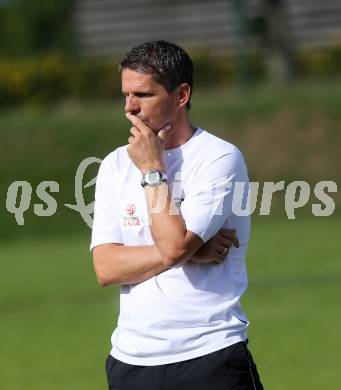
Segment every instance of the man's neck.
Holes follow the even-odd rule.
[[[192,137],[196,129],[189,121],[187,117],[186,120],[183,121],[178,124],[174,125],[169,131],[167,134],[167,137],[165,143],[165,150],[173,149],[183,145],[184,144]]]

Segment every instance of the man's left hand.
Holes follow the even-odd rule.
[[[132,123],[133,127],[131,127],[130,131],[132,135],[129,137],[128,154],[130,158],[136,166],[138,168],[144,173],[148,170],[153,169],[158,169],[162,171],[164,170],[163,154],[165,134],[172,127],[168,124],[161,128],[157,135],[154,132],[150,127],[144,123],[141,119],[134,115],[127,113],[126,114],[127,119]]]
[[[239,248],[240,244],[238,239],[236,235],[236,229],[220,229],[217,234],[204,244],[192,257],[190,261],[196,263],[223,263],[226,259],[229,253],[231,247]]]

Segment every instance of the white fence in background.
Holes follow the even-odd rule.
[[[154,39],[164,39],[179,43],[187,47],[216,52],[233,52],[237,38],[236,33],[236,15],[234,6],[235,0],[214,0],[208,1],[194,0],[75,0],[74,19],[84,53],[91,55],[107,55],[117,52],[126,52],[131,46],[144,41]],[[284,0],[289,29],[295,47],[323,47],[341,42],[341,0]],[[250,17],[256,14],[261,4],[261,0],[247,0],[247,10]]]

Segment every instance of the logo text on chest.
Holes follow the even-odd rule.
[[[139,217],[135,216],[134,215],[134,214],[136,210],[136,205],[134,204],[128,203],[130,204],[127,204],[125,209],[126,213],[123,220],[123,225],[124,227],[135,226],[140,226],[140,221]]]
[[[138,226],[140,225],[140,221],[138,217],[132,216],[126,216],[124,217],[123,226]]]

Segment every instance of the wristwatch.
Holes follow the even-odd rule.
[[[161,185],[163,183],[167,182],[167,175],[161,171],[154,169],[147,171],[143,176],[141,182],[141,186],[144,187],[148,185],[153,187]]]

